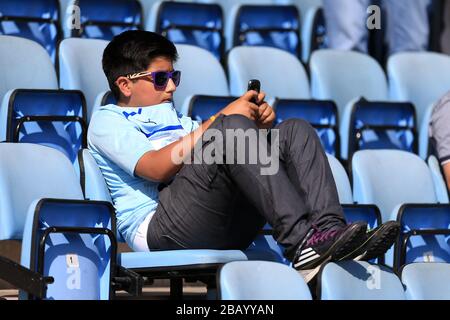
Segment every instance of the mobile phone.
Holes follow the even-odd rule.
[[[247,91],[253,90],[259,93],[260,93],[260,89],[261,85],[259,80],[255,79],[251,79],[253,80],[249,80],[248,85]],[[254,97],[251,101],[251,102],[256,103],[256,99]]]

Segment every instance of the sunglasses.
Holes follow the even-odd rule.
[[[178,86],[180,82],[181,76],[181,71],[176,70],[171,72],[160,71],[154,72],[150,72],[146,71],[128,75],[126,77],[131,80],[143,77],[150,76],[156,90],[160,91],[165,90],[166,87],[169,80],[170,79],[172,79],[176,87],[177,86]]]

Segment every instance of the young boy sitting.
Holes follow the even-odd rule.
[[[138,251],[184,249],[247,249],[266,222],[272,225],[276,241],[285,247],[285,255],[297,270],[316,269],[325,262],[356,258],[371,259],[384,253],[392,244],[399,231],[398,223],[390,222],[368,233],[366,223],[358,222],[347,225],[340,205],[334,180],[327,159],[315,130],[305,121],[292,119],[273,127],[275,116],[273,109],[264,101],[264,93],[248,92],[200,125],[177,112],[172,101],[175,90],[180,83],[181,73],[172,66],[177,59],[177,52],[173,43],[158,34],[144,31],[127,31],[115,37],[106,47],[103,57],[103,69],[118,105],[104,105],[93,115],[88,132],[89,147],[103,174],[111,194],[117,214],[117,227],[131,248]],[[264,172],[266,161],[251,161],[256,152],[255,146],[270,153],[267,159],[280,165],[272,172]],[[245,132],[256,139],[252,143],[236,144],[230,133]],[[204,155],[205,149],[216,150],[210,153],[217,161],[206,161]],[[270,129],[270,135],[255,134]],[[227,146],[227,157],[219,152]]]

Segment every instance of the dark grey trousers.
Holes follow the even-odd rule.
[[[313,224],[322,230],[346,224],[340,204],[334,180],[327,159],[315,130],[307,122],[300,120],[288,120],[276,126],[279,131],[279,171],[272,175],[262,175],[260,170],[262,165],[259,161],[255,164],[194,164],[185,164],[170,185],[159,192],[159,205],[149,225],[147,237],[150,250],[191,249],[245,249],[250,245],[266,221],[273,227],[275,240],[286,248],[286,257],[291,258],[300,242],[308,232]],[[257,129],[254,122],[241,115],[225,116],[221,114],[208,129],[222,130],[225,141],[227,129]],[[211,140],[202,143],[202,147],[219,141]]]

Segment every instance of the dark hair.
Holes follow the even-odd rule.
[[[178,57],[177,51],[175,45],[166,38],[156,33],[152,32],[136,30],[126,31],[114,37],[104,50],[102,62],[103,69],[114,97],[118,100],[120,97],[120,89],[114,83],[118,77],[133,73],[145,71],[151,63],[154,58],[161,57],[165,57],[175,62]]]

